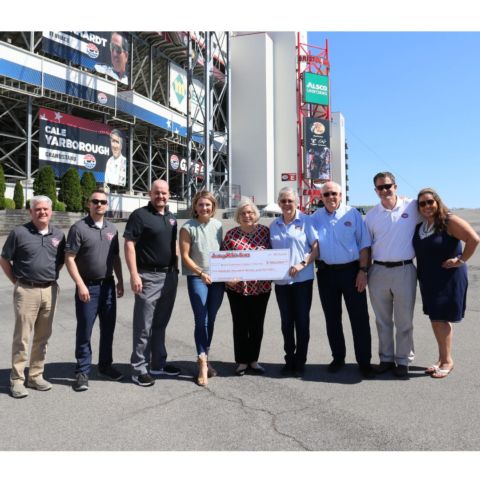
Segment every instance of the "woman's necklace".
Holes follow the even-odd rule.
[[[420,238],[423,239],[428,237],[434,233],[435,224],[433,222],[429,226],[428,221],[425,220],[422,224],[420,228]]]

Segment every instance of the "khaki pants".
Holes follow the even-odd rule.
[[[12,349],[12,369],[10,378],[11,384],[18,383],[24,383],[25,379],[24,370],[28,360],[28,351],[31,337],[33,331],[33,338],[31,350],[29,376],[31,378],[43,375],[47,346],[52,330],[52,326],[59,288],[56,284],[43,288],[28,286],[17,282],[14,289],[14,301],[15,325]]]
[[[381,362],[395,362],[399,365],[408,366],[414,359],[413,324],[413,318],[416,294],[417,279],[415,266],[411,264],[390,268],[377,264],[373,264],[368,273],[368,286],[371,304],[376,316],[376,323],[379,339],[379,357]]]

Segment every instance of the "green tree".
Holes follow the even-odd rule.
[[[59,200],[66,204],[66,210],[72,212],[77,212],[82,211],[82,190],[80,182],[80,177],[77,170],[72,167],[63,175],[60,181]]]
[[[13,199],[15,203],[15,209],[23,209],[24,207],[24,196],[23,187],[20,181],[18,179],[15,185]]]
[[[97,189],[97,184],[94,176],[92,172],[84,172],[81,179],[82,197],[82,205],[85,212],[89,212],[87,205],[88,200],[93,192]]]
[[[35,177],[33,185],[33,191],[35,196],[39,195],[43,195],[48,196],[52,201],[53,206],[57,200],[56,195],[56,188],[55,175],[53,170],[51,166],[46,166],[39,169]]]

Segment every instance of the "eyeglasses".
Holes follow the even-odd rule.
[[[93,199],[89,201],[95,205],[107,205],[108,201],[106,200]]]
[[[389,190],[391,189],[394,184],[382,184],[384,185],[379,185],[375,187],[378,191]]]
[[[283,204],[290,204],[294,203],[294,200],[288,199],[284,199],[280,200],[280,203]]]
[[[121,54],[124,50],[121,46],[111,43],[110,44],[110,48],[111,52],[115,52],[117,54]]]
[[[331,196],[334,197],[338,196],[338,192],[337,192],[331,191],[333,192],[328,192],[322,193],[322,196],[327,198]]]
[[[429,199],[424,201],[419,201],[418,203],[421,208],[423,208],[428,205],[428,206],[432,206],[435,202],[435,200],[433,199]]]

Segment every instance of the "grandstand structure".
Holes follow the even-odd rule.
[[[124,136],[126,145],[127,172],[125,185],[108,185],[111,192],[125,197],[145,194],[154,180],[163,179],[169,183],[172,197],[187,207],[196,191],[207,187],[218,198],[221,207],[230,207],[232,195],[230,155],[230,36],[228,32],[122,32],[129,60],[127,73],[128,81],[120,81],[81,63],[76,56],[62,57],[48,49],[46,45],[66,47],[87,59],[99,54],[94,41],[107,46],[111,32],[0,32],[0,159],[8,181],[22,180],[28,187],[40,165],[39,121],[40,109],[48,109],[120,130]],[[184,107],[178,106],[181,99]]]

